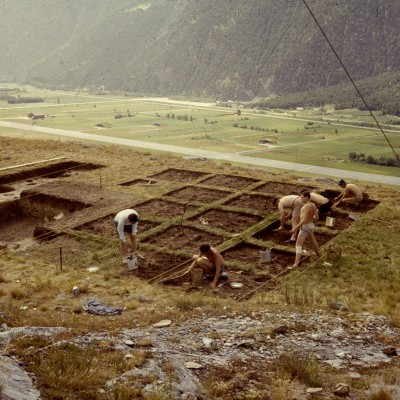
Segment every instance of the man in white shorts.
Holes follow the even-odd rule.
[[[314,236],[314,220],[318,220],[318,212],[317,208],[315,204],[311,202],[311,196],[309,191],[303,191],[300,196],[303,203],[304,204],[301,210],[300,221],[292,230],[293,233],[298,229],[300,229],[296,242],[296,250],[295,261],[293,265],[287,268],[290,269],[294,269],[298,267],[301,257],[303,251],[302,247],[307,237],[309,237],[316,252],[317,256],[320,256],[319,248]]]

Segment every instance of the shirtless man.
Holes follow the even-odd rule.
[[[361,203],[363,199],[363,195],[361,190],[354,184],[346,183],[342,178],[338,183],[341,188],[343,188],[343,190],[341,194],[334,199],[335,203],[334,202],[333,206],[337,206],[340,204],[350,204],[357,205]]]
[[[227,275],[224,271],[224,260],[216,248],[212,247],[208,244],[202,244],[199,249],[200,251],[198,255],[193,256],[194,260],[186,273],[190,273],[194,268],[202,268],[204,275],[214,275],[213,280],[210,285],[213,288],[215,288],[218,281],[222,277],[226,279]]]
[[[332,206],[332,202],[327,198],[319,194],[314,192],[310,192],[311,200],[318,208],[319,214],[326,214],[330,211]]]
[[[297,239],[296,244],[296,252],[295,261],[293,265],[287,268],[290,269],[294,269],[298,267],[303,250],[302,247],[307,237],[309,237],[317,255],[320,256],[319,248],[314,236],[314,220],[318,220],[318,212],[317,208],[315,204],[311,202],[311,196],[309,191],[303,191],[301,194],[301,200],[304,204],[301,210],[300,221],[297,225],[293,227],[292,232],[297,231],[295,230],[300,229]]]
[[[291,215],[292,219],[292,228],[298,224],[300,220],[300,211],[303,206],[300,196],[296,195],[288,195],[279,199],[274,197],[273,204],[274,206],[278,206],[278,209],[280,213],[280,224],[279,228],[274,231],[283,230],[286,219]],[[296,237],[297,229],[294,233],[292,229],[292,234],[290,239],[285,242],[292,244],[296,242]],[[290,212],[286,215],[285,209],[290,209]]]

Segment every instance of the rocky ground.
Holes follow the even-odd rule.
[[[246,314],[232,313],[211,316],[204,312],[198,317],[181,322],[164,320],[147,327],[120,331],[119,337],[111,336],[107,332],[88,334],[76,337],[73,342],[82,347],[107,342],[124,353],[126,358],[130,358],[132,352],[137,350],[151,352],[150,356],[143,366],[124,373],[116,379],[108,382],[102,390],[106,392],[119,382],[123,382],[134,376],[156,375],[157,379],[148,384],[144,390],[150,393],[167,380],[167,373],[164,367],[167,362],[169,374],[173,368],[175,378],[172,387],[174,399],[214,399],[210,386],[222,371],[234,367],[228,380],[237,381],[240,377],[241,383],[235,386],[232,395],[249,392],[258,393],[259,399],[270,399],[271,388],[265,385],[265,375],[272,374],[274,362],[285,354],[315,355],[322,371],[328,368],[338,380],[322,380],[318,388],[303,384],[292,387],[293,399],[317,398],[326,399],[347,395],[354,399],[365,399],[374,386],[366,383],[370,376],[370,370],[384,369],[387,365],[394,366],[399,363],[396,347],[392,345],[399,342],[400,330],[391,326],[386,318],[365,313],[358,314],[341,311],[331,316],[322,310],[304,314],[286,311],[280,313],[263,311]],[[3,399],[38,399],[39,395],[22,366],[18,366],[18,360],[2,356],[1,369],[9,372],[9,379],[4,382]],[[3,324],[0,337],[4,344],[17,335],[51,335],[63,328],[42,328],[30,327],[10,328]],[[390,385],[385,388],[392,393],[392,399],[400,399],[400,387]],[[348,394],[333,393],[338,384],[348,388]]]

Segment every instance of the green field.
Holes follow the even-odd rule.
[[[240,108],[239,114],[235,104],[230,108],[209,104],[176,102],[160,99],[132,98],[126,95],[96,94],[78,92],[46,91],[28,87],[17,94],[21,97],[40,97],[46,100],[41,103],[9,104],[5,101],[0,101],[0,119],[15,122],[121,138],[131,139],[206,150],[243,154],[247,156],[387,175],[400,176],[400,168],[363,163],[349,162],[349,152],[363,153],[367,156],[393,158],[395,157],[383,134],[379,130],[349,125],[354,122],[373,123],[373,119],[368,113],[357,111],[335,111],[301,110],[285,112],[270,112]],[[386,136],[398,153],[400,146],[400,131],[386,131]],[[46,119],[34,120],[26,118],[29,113],[46,115]],[[383,124],[397,118],[388,116],[377,116]],[[260,144],[259,140],[269,140],[272,144]],[[7,128],[0,128],[0,132],[5,132]],[[117,114],[123,117],[116,119]]]

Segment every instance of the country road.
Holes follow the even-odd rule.
[[[168,152],[178,154],[183,154],[187,156],[199,157],[216,160],[221,160],[263,167],[274,168],[299,172],[306,172],[309,174],[329,176],[333,179],[343,178],[355,181],[362,181],[381,184],[386,184],[400,187],[400,177],[389,176],[323,167],[304,164],[265,159],[238,154],[212,151],[169,145],[153,143],[135,140],[103,136],[76,131],[43,127],[19,123],[4,121],[0,121],[0,126],[25,131],[37,132],[60,137],[67,137],[79,140],[90,141],[142,148],[151,150]]]

